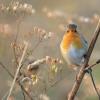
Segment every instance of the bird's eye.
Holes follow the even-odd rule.
[[[67,34],[69,31],[70,30],[67,30]]]
[[[77,32],[75,29],[74,32]]]
[[[75,30],[73,30],[71,31],[76,33],[78,31]]]

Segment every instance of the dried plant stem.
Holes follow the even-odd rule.
[[[4,68],[7,73],[13,78],[15,77],[11,74],[13,73],[10,73],[10,72],[1,61],[0,64],[2,67],[3,68]]]
[[[24,91],[22,92],[25,92],[30,99],[31,100],[33,100],[32,96],[27,92],[23,86],[23,84],[22,86],[20,82],[17,83],[22,87],[20,88]],[[25,100],[25,97],[24,98]]]
[[[71,90],[68,95],[68,100],[74,100],[74,99],[79,88],[85,74],[85,71],[84,70],[88,65],[89,60],[93,50],[98,37],[100,33],[100,18],[99,21],[93,36],[89,46],[86,58],[84,64],[81,68],[78,74],[77,75],[77,79],[74,84]]]
[[[26,95],[31,99],[29,100],[33,100],[33,98],[31,96],[25,89],[21,84],[19,81],[16,81],[19,85],[24,93],[26,93]],[[2,62],[0,62],[1,67],[5,69],[4,70],[12,77],[10,78],[14,78],[14,76],[12,74]],[[4,97],[8,94],[8,91],[5,95],[5,96],[3,96],[2,100],[3,100]]]
[[[24,18],[24,14],[23,16],[20,16],[22,17],[18,19],[16,29],[16,35],[14,41],[14,45],[15,45],[16,45],[19,34],[20,30],[20,26],[23,18]],[[16,68],[18,64],[16,53],[16,49],[15,46],[13,47],[14,59],[15,57]]]
[[[14,45],[15,45],[16,45],[17,44],[17,40],[20,30],[20,25],[24,16],[24,15],[20,18],[19,19],[17,23],[17,33],[14,41]],[[13,47],[13,51],[14,55],[16,65],[15,65],[17,69],[18,64],[18,60],[16,54],[16,50],[15,46]],[[25,100],[25,95],[23,91],[21,84],[20,86],[22,90],[22,92],[24,99]],[[20,75],[22,74],[20,73],[19,71]]]
[[[32,55],[33,53],[36,49],[41,43],[42,42],[42,38],[40,39],[39,40],[32,50]]]
[[[18,74],[20,70],[20,68],[22,64],[22,62],[24,58],[28,45],[28,43],[26,43],[25,46],[23,53],[18,66],[16,73],[14,77],[14,79],[11,86],[9,93],[7,97],[7,100],[9,100],[9,98],[11,94],[14,87],[14,85],[16,81]]]
[[[22,93],[24,100],[26,100],[25,97],[25,95],[23,89],[23,85],[19,84],[22,91]]]

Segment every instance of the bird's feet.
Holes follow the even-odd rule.
[[[92,69],[90,68],[86,69],[85,68],[84,72],[89,74],[90,73],[92,72]]]

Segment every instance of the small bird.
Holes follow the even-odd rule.
[[[64,35],[60,45],[61,52],[65,60],[68,64],[68,66],[74,69],[75,70],[80,66],[82,66],[80,65],[84,62],[85,56],[87,52],[88,48],[88,44],[83,35],[77,31],[77,25],[73,23],[69,24],[68,23],[67,30]]]

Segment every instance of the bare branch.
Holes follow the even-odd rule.
[[[100,64],[100,59],[98,60],[93,64],[85,68],[85,72],[86,71],[91,68],[92,68],[97,65]]]
[[[76,94],[79,88],[83,78],[85,74],[85,71],[84,70],[88,65],[89,60],[93,50],[98,37],[100,33],[100,18],[99,21],[93,36],[89,46],[86,58],[84,64],[81,68],[77,76],[77,79],[74,84],[71,90],[68,95],[68,100],[74,100]]]

